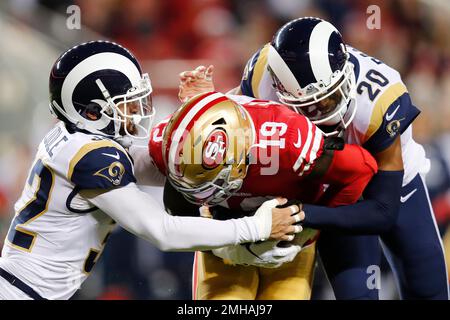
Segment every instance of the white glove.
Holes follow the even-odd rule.
[[[279,203],[277,199],[273,199],[264,202],[257,210],[252,217],[255,221],[257,225],[259,234],[259,238],[262,241],[266,240],[270,237],[272,226],[272,209],[276,207]]]
[[[230,260],[233,264],[242,265],[250,265],[267,268],[276,268],[287,262],[291,262],[301,250],[300,245],[292,245],[288,247],[277,247],[278,241],[264,241],[266,242],[254,243],[250,243],[234,246],[224,247],[212,250],[213,254],[223,259]]]

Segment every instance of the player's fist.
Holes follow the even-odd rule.
[[[211,65],[206,68],[205,66],[198,66],[195,70],[182,72],[179,74],[180,78],[179,88],[179,92],[178,96],[180,101],[184,103],[186,101],[196,95],[203,93],[214,91],[214,85],[212,79],[213,72],[215,66]]]

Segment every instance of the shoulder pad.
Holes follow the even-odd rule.
[[[269,48],[269,44],[266,44],[249,59],[244,70],[241,82],[241,91],[243,95],[255,97],[259,97],[259,87],[265,68],[267,64],[267,60]]]
[[[363,146],[372,153],[377,153],[387,148],[393,143],[397,136],[403,133],[420,113],[420,112],[412,103],[410,97],[403,84],[393,85],[392,90],[386,92],[391,94],[381,96],[377,101],[371,116],[369,126],[365,137]],[[394,90],[397,87],[401,89],[398,91]]]
[[[131,182],[137,182],[134,176],[132,160],[123,148],[115,142],[108,140],[100,140],[88,143],[82,146],[70,161],[67,177],[73,183],[80,189],[104,189],[126,185]]]

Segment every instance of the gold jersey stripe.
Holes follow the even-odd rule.
[[[445,234],[443,238],[443,243],[445,256],[447,268],[448,275],[450,278],[450,225],[447,229]]]
[[[109,140],[101,140],[85,144],[83,147],[81,147],[71,160],[69,164],[69,167],[67,176],[69,181],[71,181],[72,173],[73,175],[74,168],[81,159],[88,153],[93,150],[98,149],[104,147],[113,147],[119,150],[120,150],[117,145],[117,144]]]
[[[253,91],[254,97],[258,98],[260,97],[259,90],[259,86],[261,82],[262,77],[266,69],[268,57],[269,48],[269,44],[266,44],[261,50],[256,63],[255,64],[253,73],[251,81],[252,91]]]
[[[407,92],[407,88],[404,84],[400,82],[393,85],[388,88],[377,100],[373,109],[369,125],[366,133],[364,142],[368,141],[374,133],[378,130],[382,123],[385,114],[391,104],[402,95]]]

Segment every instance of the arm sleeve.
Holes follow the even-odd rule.
[[[400,194],[403,176],[403,171],[379,171],[372,179],[364,192],[364,200],[352,205],[342,206],[331,208],[313,205],[304,205],[305,219],[303,225],[307,227],[315,228],[325,230],[332,230],[341,231],[351,234],[379,234],[388,231],[393,225],[397,219],[400,202]]]
[[[115,188],[103,193],[82,194],[94,205],[107,214],[124,228],[132,233],[149,241],[163,251],[185,251],[210,250],[219,247],[260,240],[256,220],[251,217],[221,221],[199,217],[182,217],[172,216],[166,213],[151,196],[139,190],[133,182],[124,187]]]
[[[332,161],[325,174],[322,178],[322,182],[329,185],[324,194],[319,201],[320,204],[330,207],[334,207],[352,204],[358,201],[367,185],[377,171],[377,163],[373,156],[366,150],[359,146],[346,144],[342,150],[334,150]]]
[[[129,150],[129,152],[134,161],[134,173],[138,184],[148,186],[164,186],[165,177],[158,169],[155,164],[149,156],[148,147],[144,146],[132,145]]]
[[[324,139],[322,131],[307,118],[303,116],[297,116],[291,117],[288,121],[288,130],[286,135],[287,147],[288,148],[293,171],[299,176],[307,176],[312,172],[318,159],[322,156],[324,143]]]
[[[397,136],[402,134],[411,124],[420,113],[419,109],[413,105],[410,97],[403,83],[397,83],[389,88],[377,101],[373,110],[368,128],[364,138],[364,142],[363,146],[373,154],[383,151],[391,145],[396,140]]]

